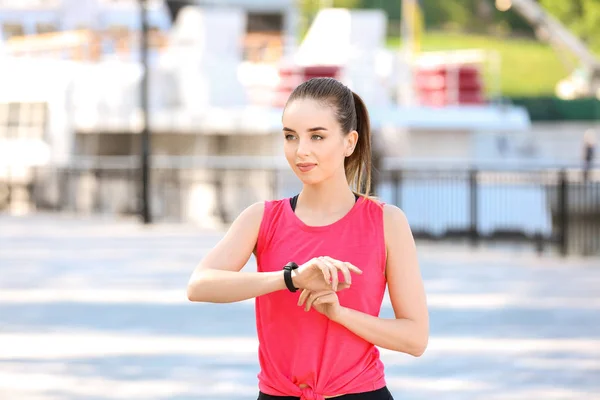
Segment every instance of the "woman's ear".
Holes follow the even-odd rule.
[[[354,151],[356,147],[358,140],[358,133],[356,130],[352,130],[347,136],[346,134],[346,150],[345,154],[347,158],[348,157],[353,154]]]

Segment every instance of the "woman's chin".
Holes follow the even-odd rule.
[[[299,178],[303,185],[313,185],[321,183],[323,180],[317,177],[309,177],[301,174],[297,174],[298,178]]]

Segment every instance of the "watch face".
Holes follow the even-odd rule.
[[[290,263],[286,264],[285,268],[290,269],[290,270],[298,268],[298,266],[293,262],[288,262]]]

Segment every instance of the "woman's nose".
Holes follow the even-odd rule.
[[[297,153],[300,155],[306,155],[310,154],[310,143],[307,141],[300,140],[298,144]]]

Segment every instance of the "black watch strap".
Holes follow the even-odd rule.
[[[298,265],[294,262],[290,262],[284,266],[284,279],[286,286],[290,292],[295,292],[299,289],[294,287],[291,274],[293,270],[297,269]]]

